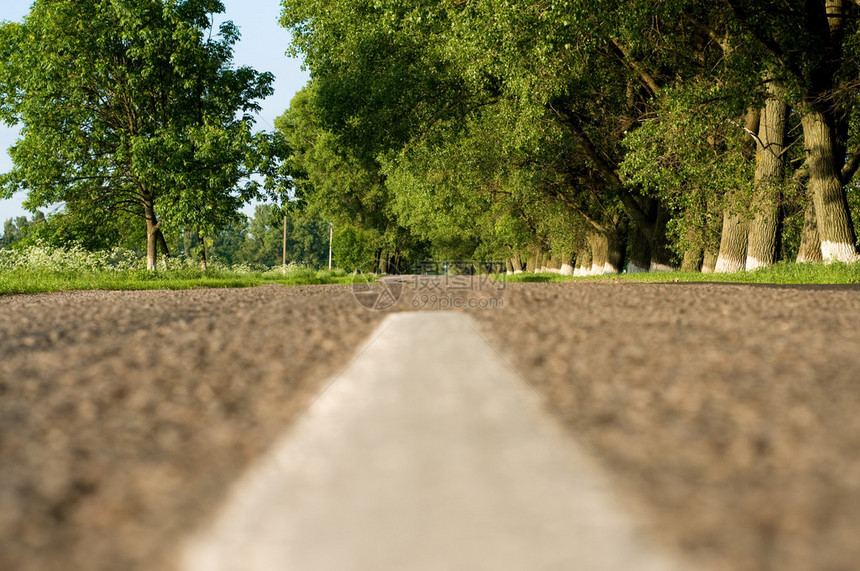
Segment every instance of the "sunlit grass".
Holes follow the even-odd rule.
[[[183,269],[150,272],[144,271],[96,271],[81,272],[38,270],[0,270],[0,294],[15,294],[78,290],[175,290],[201,288],[242,288],[274,283],[289,285],[305,285],[350,283],[352,277],[340,271],[291,270],[284,274],[280,270],[248,273],[223,270],[204,271]]]
[[[350,283],[351,277],[341,270],[318,270],[290,264],[285,268],[257,269],[242,265],[228,266],[213,261],[205,272],[193,260],[177,258],[159,260],[159,269],[155,271],[143,270],[144,261],[132,252],[120,249],[91,252],[76,246],[56,248],[41,244],[26,247],[0,250],[0,294],[16,294],[76,290],[137,290],[252,287],[272,283],[290,285]]]
[[[143,260],[127,251],[88,252],[78,247],[59,249],[38,245],[20,249],[0,250],[0,295],[76,290],[139,290],[211,288],[242,288],[274,283],[287,285],[350,284],[353,277],[342,270],[326,271],[291,265],[285,268],[257,269],[244,266],[226,266],[215,262],[204,272],[193,261],[180,259],[161,260],[157,271],[142,270]],[[776,284],[860,284],[860,263],[802,264],[782,262],[770,268],[730,274],[687,272],[642,273],[583,277],[564,276],[552,273],[535,274],[495,275],[496,280],[509,282],[624,281],[635,282],[710,282]]]
[[[847,264],[843,263],[801,263],[781,262],[771,267],[753,271],[724,274],[692,272],[659,272],[580,277],[564,276],[552,273],[533,274],[527,273],[512,275],[498,275],[496,279],[508,282],[554,282],[577,281],[621,281],[655,283],[653,282],[710,282],[772,284],[860,284],[860,263]]]

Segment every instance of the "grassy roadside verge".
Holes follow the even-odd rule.
[[[145,271],[123,270],[75,271],[8,269],[0,270],[0,295],[25,294],[78,290],[175,290],[201,288],[243,288],[273,283],[291,285],[349,284],[353,277],[342,270],[289,269],[286,273],[276,270],[265,272],[253,272],[218,269],[204,272],[198,269],[184,268],[175,270]],[[548,273],[537,274],[495,275],[495,279],[509,283],[530,282],[557,282],[580,281],[648,283],[685,282],[709,282],[788,285],[795,284],[860,284],[860,263],[805,264],[779,263],[772,267],[755,271],[724,274],[689,272],[663,272],[577,277]]]
[[[269,272],[240,272],[225,270],[202,271],[189,269],[158,271],[58,271],[16,270],[0,270],[0,295],[36,293],[77,290],[175,290],[201,288],[235,288],[252,287],[272,283],[288,285],[306,285],[351,283],[351,276],[342,271],[289,270],[285,275],[276,270]]]
[[[788,285],[793,284],[860,284],[860,263],[849,264],[841,263],[822,264],[814,263],[799,263],[780,262],[772,267],[753,271],[724,274],[692,272],[660,272],[581,277],[564,276],[550,273],[533,274],[499,275],[497,279],[508,282],[620,281],[647,283],[688,282],[709,282]]]

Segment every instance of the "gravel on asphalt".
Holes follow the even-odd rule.
[[[722,570],[852,570],[860,556],[860,299],[858,287],[600,283],[508,284],[503,289],[461,280],[435,289],[407,284],[394,310],[461,308],[477,319],[482,334],[545,399],[589,445],[656,538]],[[358,305],[348,286],[271,287],[173,292],[78,292],[0,298],[0,569],[169,570],[182,539],[211,516],[235,479],[341,370],[384,314]]]
[[[712,284],[579,283],[508,285],[504,310],[473,312],[501,352],[594,449],[615,480],[650,523],[655,536],[720,569],[743,571],[855,570],[860,559],[860,383],[860,288],[853,286],[767,286]]]
[[[226,488],[318,393],[322,383],[346,365],[354,347],[371,331],[382,315],[358,309],[348,286],[281,287],[266,286],[252,289],[133,292],[80,292],[0,298],[0,493],[0,569],[24,571],[64,570],[165,570],[173,563],[178,539],[214,511]]]

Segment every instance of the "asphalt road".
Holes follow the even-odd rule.
[[[458,310],[469,312],[486,338],[592,447],[596,461],[656,543],[719,569],[853,569],[860,556],[860,405],[860,290],[852,287],[782,287],[694,284],[567,283],[494,285],[473,277],[447,281],[433,279],[362,293],[364,307],[345,286],[166,292],[86,292],[0,298],[0,525],[0,569],[167,569],[176,564],[182,540],[211,521],[235,480],[348,363],[354,351],[389,311]]]
[[[300,419],[234,487],[214,525],[190,541],[183,558],[185,571],[266,571],[284,569],[375,571],[386,569],[469,571],[554,571],[559,569],[673,571],[689,568],[640,535],[636,523],[597,466],[591,449],[578,441],[476,330],[474,321],[460,312],[402,312],[390,315],[374,331],[353,362],[327,388]]]

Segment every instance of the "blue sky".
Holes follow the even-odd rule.
[[[235,64],[248,65],[260,71],[271,71],[276,77],[275,94],[262,102],[262,109],[257,124],[258,129],[269,130],[273,128],[274,119],[283,113],[295,93],[307,83],[309,75],[301,69],[301,62],[284,56],[290,40],[290,34],[278,25],[280,10],[280,0],[222,0],[227,10],[223,17],[232,21],[241,28],[242,38],[235,48]],[[0,21],[19,21],[26,15],[33,0],[0,0]],[[0,125],[0,172],[8,172],[11,168],[11,160],[6,151],[17,137],[17,131]],[[14,216],[30,215],[22,208],[23,195],[17,195],[9,200],[0,200],[0,230],[3,221]]]

